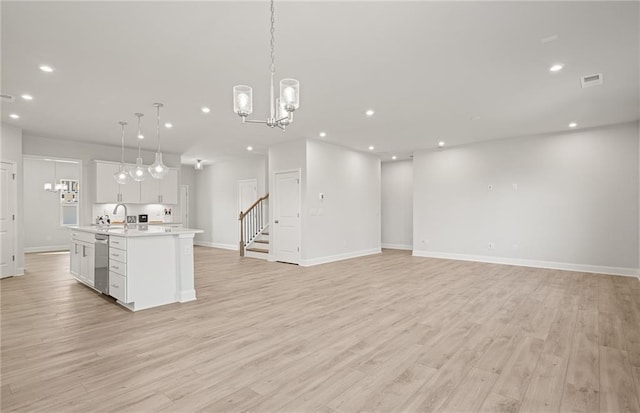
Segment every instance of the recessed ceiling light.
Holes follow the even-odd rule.
[[[253,149],[253,147],[251,146],[247,146],[246,149],[248,151],[252,151]]]
[[[33,96],[32,96],[28,94],[22,94],[21,97],[22,99],[27,100],[33,100]]]
[[[394,155],[393,157],[392,155],[392,160],[396,160],[397,158],[398,157]]]
[[[482,118],[479,116],[474,116],[470,118],[470,120],[475,121],[479,120],[480,119]]]
[[[9,115],[10,118],[15,119],[19,119],[20,117],[20,116],[14,113],[13,113]]]
[[[201,110],[203,113],[210,113],[210,111],[211,111],[209,107],[202,107]]]
[[[164,126],[167,128],[171,128],[173,127],[172,123],[167,122]]]
[[[562,70],[564,66],[564,65],[559,63],[552,65],[549,69],[549,71],[554,72],[558,72]]]
[[[144,135],[142,134],[138,134],[137,137],[138,139],[142,140],[144,139]]]
[[[49,73],[54,71],[55,69],[51,66],[43,64],[44,65],[40,65],[39,68],[41,71]]]
[[[568,125],[570,128],[574,128],[577,127],[577,123],[573,122]]]
[[[376,148],[373,146],[369,146],[368,149],[372,151],[373,150]]]
[[[440,147],[441,148],[445,146],[445,142],[443,141],[439,141],[438,143],[438,147]]]
[[[370,117],[374,115],[375,113],[375,111],[371,109],[367,110],[366,110],[365,114]]]
[[[319,136],[324,138],[325,137],[327,136],[326,132],[321,132],[320,131]]]

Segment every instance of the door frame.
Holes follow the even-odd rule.
[[[270,183],[273,183],[273,187],[270,192],[269,219],[270,232],[269,237],[269,243],[274,247],[270,249],[268,261],[277,261],[277,258],[275,254],[276,250],[275,237],[276,228],[274,222],[275,221],[274,214],[277,208],[277,192],[275,191],[276,187],[276,178],[278,174],[297,172],[300,181],[298,197],[299,207],[299,220],[298,237],[300,249],[298,256],[298,260],[297,264],[299,265],[302,260],[303,245],[302,232],[302,211],[303,207],[302,202],[302,168],[294,168],[290,169],[276,170],[272,171]]]
[[[11,213],[16,217],[12,221],[11,225],[12,233],[12,253],[13,257],[11,267],[11,274],[5,277],[18,276],[17,272],[18,240],[17,222],[19,218],[18,213],[18,204],[17,200],[18,196],[17,180],[18,180],[16,168],[17,164],[15,161],[0,159],[0,163],[9,164],[11,172],[15,178],[11,179],[10,189],[13,193],[13,201],[10,202],[11,208]]]
[[[185,228],[189,228],[190,226],[190,220],[191,218],[189,210],[190,208],[190,189],[188,184],[182,184],[180,185],[179,196],[180,208],[182,216],[179,218],[182,218],[186,212],[187,218],[187,222],[182,222],[182,226]],[[185,210],[185,206],[180,202],[181,200],[181,196],[183,187],[184,188],[186,188],[186,211]]]

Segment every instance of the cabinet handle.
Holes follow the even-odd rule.
[[[83,245],[83,249],[82,254],[83,257],[86,257],[86,253],[85,249],[86,251],[86,247],[87,246]]]
[[[115,257],[119,257],[119,254],[113,253],[112,255]]]
[[[120,287],[115,284],[111,284],[111,287],[118,289]]]

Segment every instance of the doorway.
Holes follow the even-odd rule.
[[[301,203],[300,176],[300,170],[284,171],[275,173],[274,186],[275,191],[273,210],[273,258],[277,261],[289,263],[299,264],[300,258],[300,207]]]

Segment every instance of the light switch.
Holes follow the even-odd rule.
[[[319,193],[319,200],[321,200],[321,202],[324,198],[324,193]]]

